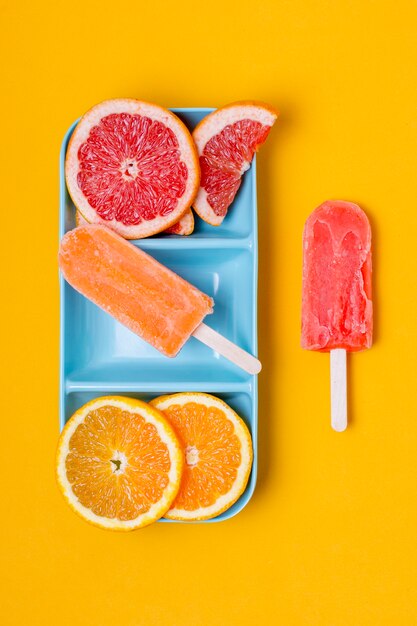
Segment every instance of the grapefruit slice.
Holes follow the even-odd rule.
[[[258,102],[245,101],[231,104],[216,110],[203,119],[194,130],[193,137],[198,150],[201,172],[200,187],[193,206],[198,215],[209,224],[216,226],[221,224],[240,186],[242,176],[249,167],[255,153],[266,139],[272,126],[276,120],[278,113],[269,105]]]
[[[168,234],[173,234],[187,236],[193,233],[194,227],[194,217],[191,209],[188,209],[180,219],[177,223],[163,231]],[[76,226],[84,225],[88,223],[82,215],[78,210],[76,210],[75,219]]]
[[[105,224],[127,239],[143,238],[157,233],[175,224],[191,205],[198,190],[200,174],[196,149],[189,131],[177,116],[160,106],[131,99],[117,99],[103,102],[95,106],[84,115],[75,129],[68,146],[65,169],[68,190],[76,207],[88,222]]]
[[[173,427],[184,450],[185,462],[180,489],[171,509],[164,516],[171,519],[193,521],[213,518],[229,508],[240,496],[246,487],[250,472],[253,458],[251,437],[248,428],[240,417],[224,401],[205,393],[179,393],[172,395],[162,396],[151,401],[151,405],[162,411]]]
[[[85,520],[103,528],[115,530],[132,530],[148,525],[162,516],[170,507],[179,489],[183,465],[183,454],[173,429],[161,413],[155,408],[139,400],[123,397],[109,396],[92,400],[77,410],[67,423],[60,436],[57,455],[57,476],[59,486],[68,504]]]

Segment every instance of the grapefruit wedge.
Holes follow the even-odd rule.
[[[178,222],[168,228],[163,232],[167,234],[171,234],[187,236],[193,233],[194,227],[194,218],[192,210],[188,209],[180,219]],[[75,219],[76,226],[83,225],[88,223],[80,212],[81,211],[76,210]]]
[[[169,111],[157,105],[131,99],[116,99],[106,101],[93,107],[82,118],[75,129],[68,146],[65,170],[68,190],[77,209],[88,222],[105,224],[127,239],[143,238],[160,232],[176,224],[190,207],[198,190],[200,174],[196,149],[189,131],[178,117]]]
[[[221,224],[240,186],[242,176],[249,167],[255,153],[266,139],[279,113],[267,104],[251,101],[244,101],[231,104],[216,110],[203,119],[194,130],[193,137],[198,150],[201,173],[200,187],[193,206],[198,215],[209,224],[216,226]]]
[[[170,227],[165,230],[164,233],[171,234],[186,236],[190,235],[194,230],[194,225],[195,225],[193,212],[190,208],[184,214],[177,223]]]

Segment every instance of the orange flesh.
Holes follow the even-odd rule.
[[[185,463],[180,490],[173,504],[173,508],[191,511],[214,504],[220,496],[228,493],[236,480],[238,469],[241,463],[241,444],[234,431],[233,425],[227,418],[223,411],[216,407],[206,407],[200,404],[191,402],[184,405],[173,405],[164,409],[164,413],[173,427],[185,451]]]
[[[171,357],[175,356],[206,315],[212,312],[213,300],[151,257],[104,226],[90,224],[78,227],[66,234],[62,240],[59,255],[60,268],[67,281],[77,290],[164,354]]]
[[[138,414],[129,412],[113,406],[103,406],[90,412],[82,423],[76,429],[69,442],[69,452],[66,459],[66,473],[74,493],[83,505],[99,516],[127,521],[131,520],[148,511],[152,504],[160,500],[168,483],[168,473],[171,465],[168,448],[161,440],[154,425],[148,423]]]

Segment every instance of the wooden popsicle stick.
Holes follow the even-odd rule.
[[[196,329],[193,334],[197,339],[217,352],[250,374],[255,375],[261,371],[262,366],[259,360],[255,357],[242,349],[202,322]]]
[[[345,430],[347,426],[347,397],[346,362],[346,350],[342,349],[335,349],[330,351],[331,386],[331,422],[332,428],[336,431],[341,432]]]

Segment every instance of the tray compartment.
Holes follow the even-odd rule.
[[[97,380],[100,372],[104,380],[134,380],[143,375],[147,379],[151,376],[162,379],[157,370],[163,371],[162,380],[172,377],[176,380],[183,378],[188,367],[193,376],[205,376],[219,380],[232,376],[237,381],[246,379],[250,376],[192,337],[174,360],[165,358],[155,349],[88,300],[82,297],[66,283],[64,289],[65,343],[67,347],[65,355],[65,377],[82,376],[90,380]],[[252,252],[245,248],[223,248],[216,250],[165,249],[161,247],[152,251],[152,256],[212,297],[215,302],[214,313],[204,318],[207,324],[248,351],[255,351],[252,332],[254,323],[251,304],[248,295],[253,292]],[[239,274],[245,279],[235,280]],[[247,314],[241,315],[242,309],[247,310]]]
[[[257,428],[256,403],[254,395],[250,390],[240,389],[237,384],[235,391],[225,391],[221,385],[209,390],[200,388],[197,390],[209,392],[222,399],[228,404],[240,415],[247,425],[251,433],[254,448],[256,452],[257,444]],[[137,398],[148,402],[152,399],[167,393],[171,393],[173,389],[167,389],[162,386],[153,392],[122,391],[112,388],[105,392],[93,389],[72,391],[66,394],[65,409],[68,419],[80,406],[93,399],[105,395],[119,395]],[[251,474],[245,491],[236,503],[229,509],[215,518],[199,522],[183,522],[186,523],[209,523],[223,521],[237,514],[249,501],[255,489],[257,474],[257,458],[255,452]],[[158,522],[171,523],[180,523],[173,520],[162,519]],[[188,392],[196,390],[188,388]]]

